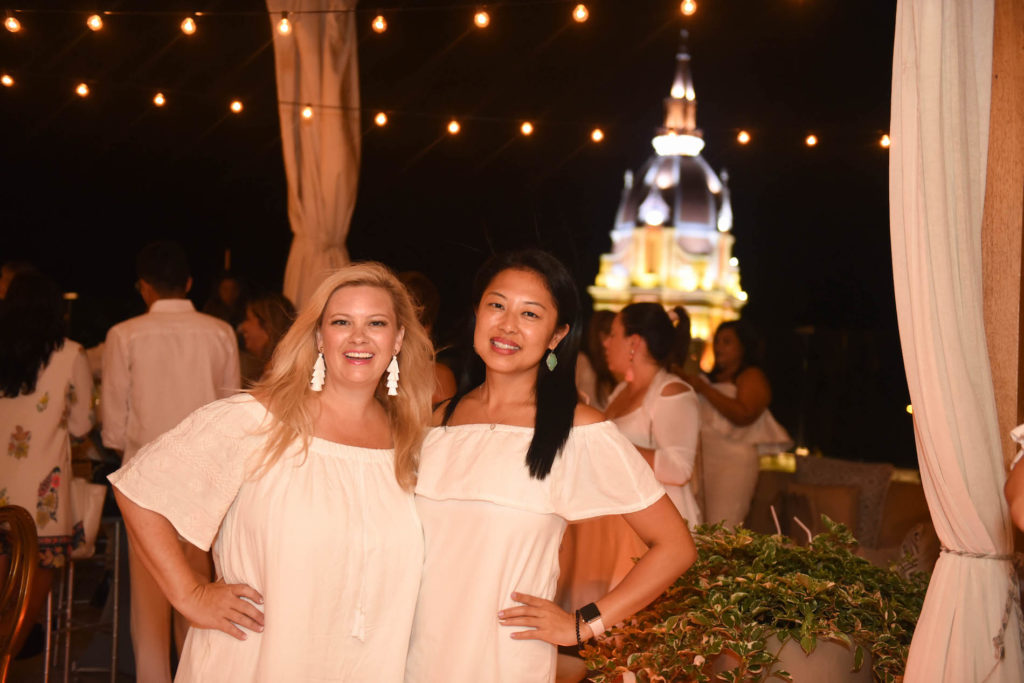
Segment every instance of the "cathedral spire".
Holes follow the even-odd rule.
[[[690,66],[690,57],[687,45],[688,32],[682,29],[679,48],[676,55],[676,71],[669,97],[664,100],[665,106],[665,124],[662,133],[690,134],[700,136],[700,132],[696,127],[696,98]]]

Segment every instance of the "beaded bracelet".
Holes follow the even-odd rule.
[[[578,649],[582,650],[584,646],[581,638],[580,631],[580,627],[581,615],[580,610],[577,609],[575,612],[575,626]]]

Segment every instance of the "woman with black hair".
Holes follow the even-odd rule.
[[[38,616],[58,569],[65,565],[71,547],[74,521],[69,496],[72,473],[69,435],[84,436],[92,427],[92,377],[82,346],[65,338],[62,300],[57,284],[41,273],[29,271],[17,274],[12,281],[0,312],[0,434],[7,442],[7,456],[0,459],[0,505],[16,505],[26,508],[35,517],[39,539],[39,568],[29,596],[29,621]],[[14,651],[21,647],[17,634]]]
[[[724,522],[729,528],[742,523],[746,517],[755,491],[760,467],[758,444],[773,444],[779,450],[786,448],[792,443],[788,434],[767,409],[772,396],[768,379],[760,367],[761,341],[749,326],[740,321],[727,321],[718,326],[713,339],[715,364],[707,377],[698,376],[686,378],[701,397],[701,441],[706,521],[710,523]]]
[[[547,253],[533,250],[494,257],[478,273],[474,288],[476,315],[473,343],[478,381],[467,381],[437,415],[438,424],[423,441],[416,494],[425,540],[425,559],[406,672],[406,681],[465,683],[482,681],[547,682],[555,680],[556,645],[579,645],[645,606],[693,563],[696,553],[686,525],[636,449],[598,411],[578,403],[574,382],[575,358],[579,348],[578,301],[575,286],[565,267]],[[651,549],[615,590],[570,614],[552,602],[558,574],[558,549],[567,521],[620,513]]]

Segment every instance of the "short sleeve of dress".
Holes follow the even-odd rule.
[[[203,550],[209,550],[224,517],[246,477],[248,457],[263,440],[254,434],[260,430],[262,406],[249,396],[237,396],[211,403],[195,411],[178,425],[145,446],[126,464],[109,476],[109,480],[124,495],[138,505],[166,517],[182,537]]]
[[[651,468],[635,448],[618,430],[611,421],[573,428],[565,447],[552,468],[552,497],[557,514],[570,521],[612,514],[626,514],[647,508],[665,495],[665,490],[655,477]]]

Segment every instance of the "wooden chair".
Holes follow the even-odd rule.
[[[11,652],[16,635],[23,626],[26,615],[28,597],[38,564],[38,542],[35,522],[25,509],[17,506],[5,506],[0,509],[0,527],[7,527],[6,534],[10,548],[9,562],[0,593],[0,683],[6,681],[10,661],[15,653]]]

